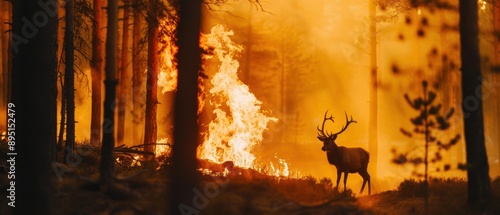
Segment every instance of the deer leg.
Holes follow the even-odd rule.
[[[359,173],[362,177],[363,178],[363,182],[360,192],[360,194],[362,194],[365,186],[368,181],[368,191],[369,195],[371,194],[370,181],[370,176],[367,171],[364,171]]]
[[[363,176],[363,182],[360,192],[360,194],[362,194],[367,181]]]
[[[348,172],[344,172],[344,192],[346,192],[346,184],[348,176]]]
[[[342,172],[338,170],[337,171],[337,175],[336,186],[337,191],[339,186],[339,185]]]
[[[367,173],[369,172],[366,173],[368,177],[368,194],[371,195],[371,178],[369,174]]]

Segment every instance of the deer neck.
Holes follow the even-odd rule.
[[[331,164],[336,166],[341,163],[342,158],[342,154],[340,153],[340,149],[338,147],[334,147],[332,150],[327,152],[327,158],[330,164]]]

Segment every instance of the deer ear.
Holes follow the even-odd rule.
[[[317,137],[320,141],[324,141],[324,138],[323,138],[319,136]]]
[[[337,139],[337,135],[333,135],[332,138],[333,142],[334,141]]]

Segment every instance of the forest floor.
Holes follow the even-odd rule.
[[[318,179],[311,177],[295,178],[277,177],[262,174],[250,169],[242,169],[235,167],[224,178],[221,171],[224,167],[202,161],[203,172],[202,181],[197,193],[193,191],[193,198],[197,198],[195,204],[190,203],[184,206],[186,214],[298,214],[302,215],[313,214],[435,214],[443,215],[450,214],[471,214],[465,203],[467,199],[467,183],[465,179],[454,178],[442,179],[434,178],[430,180],[429,206],[428,213],[424,209],[424,187],[422,182],[411,179],[403,181],[397,189],[369,195],[356,195],[349,189],[345,192],[338,192],[329,178]],[[91,181],[97,179],[98,165],[98,155],[90,153],[82,158],[82,162],[76,166],[59,166],[70,169],[59,178],[54,177],[54,192],[51,196],[53,213],[59,215],[88,215],[92,214],[101,215],[115,214],[125,215],[140,214],[149,215],[164,214],[168,209],[168,165],[153,167],[145,165],[139,166],[130,162],[117,163],[116,172],[120,177],[120,188],[112,192],[102,192],[107,188],[94,185]],[[491,183],[494,195],[492,204],[484,214],[500,214],[500,178],[495,178]],[[12,214],[6,203],[6,197],[1,198],[0,214]],[[0,184],[2,191],[7,189],[3,182],[5,175],[0,175],[3,179]]]

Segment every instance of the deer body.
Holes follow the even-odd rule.
[[[346,118],[347,124],[343,127],[341,131],[333,134],[329,134],[324,132],[324,125],[327,120],[331,120],[333,123],[333,117],[326,118],[327,111],[324,118],[322,129],[318,129],[318,139],[324,143],[322,150],[326,152],[327,156],[328,162],[336,167],[337,171],[337,175],[336,186],[338,188],[340,180],[342,173],[344,173],[344,192],[346,189],[346,184],[349,173],[359,173],[363,179],[363,183],[361,189],[360,194],[362,193],[367,182],[368,182],[368,193],[371,194],[370,176],[367,170],[369,159],[369,153],[365,150],[361,148],[350,148],[341,146],[339,147],[335,142],[337,136],[347,129],[348,125],[353,122],[356,123],[351,116],[351,120],[348,119],[346,113]]]

